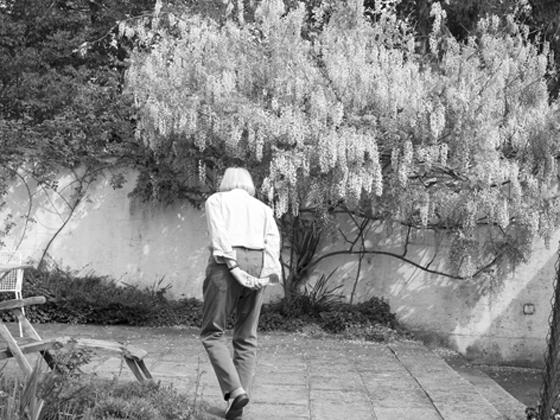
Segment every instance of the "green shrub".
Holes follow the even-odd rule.
[[[121,286],[107,277],[90,275],[78,276],[72,272],[56,269],[50,271],[27,270],[24,296],[45,295],[48,300],[47,304],[30,307],[27,311],[28,318],[34,323],[53,322],[83,324],[150,326],[180,326],[200,327],[202,319],[202,301],[193,298],[177,300],[169,300],[165,298],[166,287],[162,286],[162,280],[152,287],[142,289],[128,285]],[[389,336],[388,329],[402,331],[387,301],[375,297],[360,303],[352,305],[342,302],[342,297],[338,292],[340,286],[329,287],[328,283],[336,271],[332,271],[328,276],[323,275],[312,287],[307,287],[300,295],[263,305],[259,325],[260,331],[275,331],[298,332],[309,330],[309,326],[331,334],[337,334],[347,337],[358,337],[373,340],[383,340]],[[235,320],[234,315],[228,322],[230,328]]]
[[[86,324],[91,323],[109,325],[114,324],[143,325],[147,323],[155,309],[166,303],[163,294],[165,289],[154,291],[143,290],[130,286],[120,286],[113,280],[107,277],[91,275],[78,276],[74,273],[57,269],[51,271],[27,270],[26,275],[26,286],[23,291],[26,296],[41,295],[47,296],[48,300],[46,304],[30,308],[28,317],[34,322],[54,322]]]
[[[140,326],[168,326],[175,325],[200,326],[202,317],[202,301],[193,298],[170,301],[163,296],[168,287],[161,287],[161,281],[155,287],[142,289],[128,285],[121,286],[107,277],[91,275],[79,276],[74,273],[57,269],[48,272],[30,269],[26,271],[24,297],[41,295],[47,297],[47,304],[26,308],[26,314],[31,323],[41,323],[52,322],[78,324],[123,325]],[[0,313],[1,320],[9,321],[13,320],[8,313]],[[14,298],[5,294],[0,296],[0,300]]]
[[[362,314],[372,323],[377,323],[389,326],[390,327],[397,327],[398,322],[397,322],[395,314],[390,311],[390,306],[387,301],[382,298],[373,297],[368,300],[355,305],[355,310]]]
[[[160,326],[183,325],[187,326],[200,327],[202,323],[202,302],[195,298],[188,298],[175,301],[166,301],[166,304],[161,306],[156,313],[152,314],[152,318],[149,323],[151,326]]]
[[[101,379],[95,376],[82,373],[80,368],[89,361],[89,353],[75,348],[70,345],[57,352],[55,358],[56,368],[44,375],[39,387],[38,396],[45,401],[41,420],[55,420],[63,418],[80,419],[124,419],[147,420],[179,420],[204,419],[205,415],[200,413],[200,408],[193,403],[193,399],[176,391],[171,385],[165,385],[151,381],[141,382],[121,382],[114,380]],[[71,413],[70,417],[61,417],[61,413]]]
[[[126,400],[120,398],[110,397],[99,402],[91,412],[94,418],[107,419],[105,418],[120,419],[151,420],[164,420],[164,417],[151,404],[143,398],[137,397]]]
[[[337,334],[346,331],[349,327],[356,326],[364,326],[369,323],[367,318],[360,312],[353,310],[335,310],[328,312],[321,312],[319,316],[320,319],[319,324],[325,331]]]
[[[22,414],[20,408],[21,388],[22,388],[18,382],[9,378],[2,374],[0,381],[0,418],[4,420],[18,420]]]
[[[305,317],[289,316],[264,307],[259,320],[259,331],[277,331],[296,332],[301,331],[304,326],[309,322],[311,322],[312,317]]]
[[[312,300],[309,295],[303,295],[292,298],[291,300],[283,299],[275,303],[263,305],[259,325],[260,331],[273,331],[278,330],[294,332],[304,330],[306,326],[317,325],[326,333],[339,334],[351,338],[361,338],[373,341],[384,341],[404,332],[396,320],[395,314],[391,313],[389,304],[383,299],[374,297],[366,301],[353,305],[341,302],[337,299],[321,300],[321,304]]]

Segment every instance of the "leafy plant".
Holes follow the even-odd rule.
[[[303,331],[312,326],[316,326],[322,332],[341,335],[352,338],[361,338],[374,341],[383,341],[399,335],[406,334],[403,328],[397,322],[395,314],[391,313],[389,304],[384,300],[375,297],[357,304],[351,304],[343,301],[343,296],[336,292],[342,287],[340,285],[329,287],[329,281],[336,271],[336,269],[327,275],[323,274],[312,287],[308,286],[303,293],[289,299],[285,298],[279,302],[263,306],[259,326],[263,330]]]
[[[0,418],[7,420],[19,420],[22,413],[20,409],[21,407],[19,403],[21,391],[18,381],[8,380],[4,375],[0,381]]]
[[[32,420],[39,420],[42,414],[43,402],[39,397],[37,392],[43,373],[43,367],[41,363],[41,359],[38,359],[33,368],[30,375],[24,378],[2,375],[0,382],[0,418],[3,420],[17,420],[21,419]],[[4,365],[0,372],[6,367]]]
[[[45,305],[36,306],[29,309],[28,317],[34,322],[99,323],[107,325],[116,324],[139,325],[159,325],[173,322],[171,318],[181,313],[184,308],[194,308],[187,314],[193,323],[197,321],[195,304],[188,300],[170,303],[165,299],[164,294],[168,287],[162,284],[161,280],[152,287],[141,290],[137,287],[128,285],[120,286],[114,280],[107,277],[90,274],[81,275],[58,268],[49,271],[29,270],[26,274],[26,280],[28,284],[24,291],[26,296],[43,295],[49,299]]]
[[[307,305],[311,308],[312,312],[319,312],[331,310],[335,305],[341,302],[344,298],[344,296],[336,292],[341,289],[344,285],[339,285],[329,288],[328,284],[338,269],[334,269],[328,275],[322,274],[321,276],[312,286],[306,285],[303,297],[308,301]]]
[[[163,292],[165,286],[160,282],[151,288],[141,289],[128,286],[122,287],[107,278],[90,275],[78,276],[72,272],[56,269],[52,271],[29,270],[29,284],[24,290],[25,296],[42,295],[49,297],[47,304],[26,308],[26,315],[33,322],[91,323],[109,325],[119,324],[143,326],[180,326],[200,328],[202,319],[202,302],[194,298],[168,301]],[[385,339],[392,335],[405,333],[386,301],[375,297],[361,303],[351,304],[344,302],[339,292],[341,286],[328,284],[336,274],[336,269],[328,274],[323,274],[313,286],[307,286],[303,292],[291,298],[263,305],[258,327],[264,331],[285,331],[300,332],[310,328],[317,328],[323,332],[376,340]],[[88,354],[76,351],[68,354],[73,358],[63,360],[61,369],[74,373],[80,365],[87,362]],[[231,328],[235,316],[228,322]]]
[[[39,388],[39,395],[45,402],[41,419],[45,420],[66,418],[77,419],[127,419],[150,420],[192,420],[205,418],[199,401],[181,394],[171,386],[151,381],[141,382],[124,382],[102,379],[90,374],[85,374],[80,370],[89,360],[89,353],[76,349],[71,345],[56,353],[56,368],[44,375]]]

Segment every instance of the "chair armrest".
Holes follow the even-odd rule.
[[[30,264],[18,264],[12,265],[0,264],[0,273],[19,269],[25,269],[34,268],[34,266]]]
[[[5,311],[22,308],[23,307],[33,305],[42,304],[46,303],[46,298],[43,296],[34,296],[36,297],[31,297],[23,299],[14,299],[0,302],[0,311]]]

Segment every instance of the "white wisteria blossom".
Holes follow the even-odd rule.
[[[480,22],[477,32],[461,43],[444,31],[445,14],[436,1],[433,6],[434,26],[429,38],[430,52],[422,56],[415,51],[414,31],[381,1],[373,19],[365,16],[359,2],[343,2],[331,10],[322,28],[311,36],[305,35],[306,10],[303,5],[287,11],[282,0],[261,0],[253,21],[219,23],[196,16],[178,15],[168,20],[169,28],[154,28],[141,23],[131,30],[120,24],[119,33],[145,36],[144,47],[132,53],[126,83],[138,109],[138,139],[158,152],[157,156],[203,173],[192,181],[197,182],[233,163],[247,165],[261,185],[262,196],[273,208],[277,217],[307,209],[333,209],[341,204],[360,215],[416,228],[442,230],[452,237],[452,258],[458,276],[476,274],[497,260],[518,262],[528,255],[525,245],[538,235],[548,238],[559,220],[560,201],[554,194],[557,175],[559,106],[547,96],[548,50],[531,42],[526,29],[509,18],[488,17]],[[169,148],[170,137],[175,147]]]

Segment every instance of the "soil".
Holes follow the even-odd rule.
[[[517,399],[529,407],[536,407],[538,401],[542,383],[542,375],[543,373],[541,369],[523,368],[521,367],[507,366],[476,365],[476,368],[484,372],[502,387]]]
[[[459,373],[464,370],[481,371],[487,375],[518,400],[528,407],[536,407],[539,400],[542,382],[543,369],[536,368],[501,365],[492,365],[482,364],[466,360],[463,356],[451,349],[439,347],[431,348],[438,354],[453,368]]]

